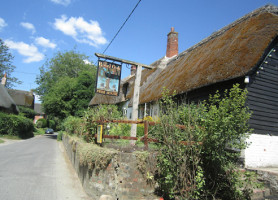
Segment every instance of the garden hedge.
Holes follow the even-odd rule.
[[[0,112],[0,134],[3,135],[10,135],[17,136],[23,139],[29,138],[34,136],[33,134],[34,126],[32,120],[27,118],[23,116],[11,114]]]

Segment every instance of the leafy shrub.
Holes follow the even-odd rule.
[[[144,136],[144,124],[138,124],[137,127],[137,137],[141,137]],[[153,122],[154,121],[152,117],[151,116],[147,116],[142,119],[145,121]],[[130,136],[130,132],[129,130],[129,134]],[[149,132],[150,134],[150,131]]]
[[[119,124],[114,124],[110,125],[112,126],[110,131],[110,135],[123,136],[130,136],[131,125],[129,124],[125,124],[121,123]]]
[[[41,135],[45,134],[45,128],[34,128],[34,135]]]
[[[54,120],[47,120],[48,126],[48,127],[53,129],[56,130],[56,124]]]
[[[38,119],[36,123],[37,128],[46,128],[47,126],[47,120],[43,118],[39,119]]]
[[[59,131],[57,136],[57,140],[60,141],[62,141],[63,133],[62,131]]]
[[[18,115],[8,114],[0,112],[0,134],[6,135],[17,136],[24,139],[27,138],[33,137],[33,133],[34,127],[32,120],[29,119],[25,117]]]
[[[201,141],[201,137],[199,137],[200,129],[198,125],[199,117],[193,113],[201,113],[203,109],[202,107],[198,107],[193,104],[177,107],[175,103],[170,96],[166,93],[161,103],[164,107],[163,112],[160,116],[160,123],[156,126],[156,130],[153,135],[153,136],[161,142],[157,144],[158,148],[157,155],[157,166],[158,170],[157,181],[159,185],[159,189],[166,199],[199,199],[204,188],[203,171],[201,167],[201,161],[200,156],[201,152],[201,148],[198,142]],[[184,130],[178,128],[175,124],[183,124],[188,127]],[[186,141],[189,145],[184,145],[182,141]]]
[[[63,124],[63,126],[65,131],[70,134],[75,134],[82,135],[83,131],[83,120],[81,118],[72,116],[67,117],[64,121]]]
[[[21,114],[26,117],[33,120],[36,114],[36,113],[33,109],[22,106],[18,106],[19,108],[20,114]]]
[[[95,133],[95,131],[97,127],[97,123],[93,121],[102,120],[122,119],[122,112],[119,111],[117,106],[115,105],[99,105],[99,106],[88,109],[89,110],[85,112],[83,118],[85,125],[85,133],[88,133],[85,135],[85,140],[89,142],[90,141],[94,141],[94,135],[91,133]]]
[[[213,96],[211,96],[207,102],[203,102],[198,105],[192,104],[186,104],[178,106],[166,92],[161,104],[164,108],[160,116],[161,123],[156,126],[156,131],[154,135],[161,143],[158,144],[159,149],[157,159],[158,174],[157,179],[160,191],[164,194],[165,198],[170,199],[249,199],[252,186],[252,181],[243,183],[245,180],[250,179],[250,175],[240,175],[238,170],[236,170],[236,164],[240,155],[240,151],[246,147],[245,140],[247,136],[246,133],[250,132],[248,125],[248,120],[250,116],[248,109],[245,105],[247,91],[240,89],[238,84],[229,90],[226,90],[222,96],[218,92]],[[178,129],[175,124],[181,124],[186,126],[185,130]],[[182,145],[182,141],[186,141],[186,145]],[[202,142],[201,146],[198,142]]]

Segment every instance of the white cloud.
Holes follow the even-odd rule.
[[[89,60],[85,59],[83,61],[85,64],[92,65],[92,64]]]
[[[7,25],[4,19],[2,18],[0,18],[0,32],[2,29],[3,28],[6,26],[7,26]]]
[[[90,20],[89,22],[86,21],[81,17],[76,18],[74,17],[69,18],[64,15],[59,18],[60,19],[55,19],[54,28],[61,31],[66,35],[70,36],[76,40],[77,42],[82,43],[88,44],[96,47],[107,43],[107,41],[103,35],[102,31],[97,21]]]
[[[71,0],[52,0],[50,1],[56,4],[59,4],[64,6],[68,6],[71,2]]]
[[[23,42],[16,42],[9,40],[5,40],[5,44],[11,49],[17,50],[19,54],[24,55],[22,56],[28,57],[22,61],[28,63],[34,62],[38,62],[44,59],[44,55],[38,51],[37,47],[32,44],[30,45]]]
[[[35,41],[37,44],[46,48],[52,48],[52,49],[56,48],[57,45],[55,43],[49,42],[51,41],[43,37],[37,37],[35,40]]]
[[[23,22],[19,24],[21,25],[21,26],[28,30],[32,31],[32,35],[33,34],[37,31],[36,30],[33,24],[27,22]]]

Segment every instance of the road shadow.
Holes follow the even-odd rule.
[[[45,134],[44,136],[50,139],[54,139],[57,140],[57,134]]]

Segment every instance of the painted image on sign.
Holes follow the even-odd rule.
[[[98,72],[97,83],[96,92],[102,94],[117,96],[119,92],[120,79],[121,75],[121,65],[116,64],[104,61],[100,61],[99,59],[98,66]]]

